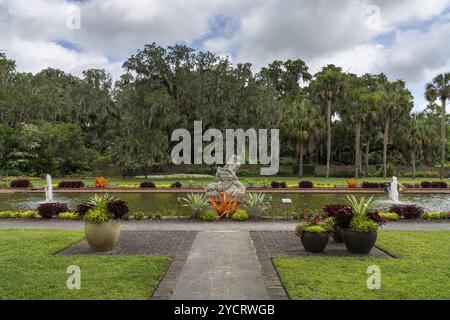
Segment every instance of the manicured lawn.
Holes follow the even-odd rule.
[[[69,257],[53,256],[54,253],[83,238],[83,233],[78,231],[46,230],[0,230],[0,299],[148,299],[153,292],[171,260],[167,257],[129,256],[73,256]],[[81,290],[69,290],[66,285],[67,278],[71,275],[66,273],[67,267],[71,265],[78,265],[81,270]]]
[[[446,231],[384,231],[379,234],[377,245],[399,258],[394,260],[346,258],[328,258],[324,257],[282,258],[274,259],[274,263],[291,299],[450,299],[450,232]],[[366,281],[369,275],[365,273],[369,265],[378,265],[381,270],[381,290],[369,290],[366,285]]]
[[[347,186],[344,178],[307,177],[301,178],[293,176],[288,177],[268,176],[259,176],[257,177],[239,177],[240,181],[246,185],[261,186],[270,186],[271,181],[285,182],[290,186],[298,186],[299,181],[303,181],[305,180],[320,184],[333,184],[339,187]],[[186,178],[177,178],[168,176],[167,178],[161,178],[160,176],[156,178],[149,177],[149,179],[128,177],[124,179],[120,178],[111,178],[108,185],[112,187],[125,184],[138,185],[144,181],[152,181],[159,187],[167,187],[174,182],[179,181],[186,187],[190,185],[195,186],[203,186],[209,183],[217,181],[217,178],[213,177],[195,178],[196,179]],[[414,179],[410,178],[399,178],[400,183],[419,183],[422,181],[442,181],[438,178],[418,178]],[[53,184],[57,184],[62,180],[82,180],[87,187],[93,187],[95,178],[86,179],[60,178],[53,178]],[[371,177],[369,178],[359,178],[359,183],[364,181],[373,182],[389,182],[390,178],[385,180],[381,177]],[[45,187],[46,183],[45,179],[32,180],[33,187]],[[448,179],[444,179],[444,181],[448,181]]]

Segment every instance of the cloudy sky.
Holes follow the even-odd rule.
[[[384,72],[392,79],[400,78],[406,81],[415,98],[415,110],[422,110],[426,104],[423,95],[424,84],[438,73],[450,71],[450,0],[172,0],[86,0],[82,1],[56,0],[0,0],[0,50],[5,50],[8,57],[16,60],[19,71],[36,72],[46,67],[56,67],[80,76],[82,70],[93,67],[106,69],[116,77],[122,73],[121,65],[126,58],[147,43],[156,42],[161,45],[185,44],[200,50],[209,50],[224,56],[228,55],[233,62],[252,62],[255,71],[275,59],[291,59],[300,58],[307,62],[313,74],[326,64],[333,63],[347,71],[359,74]]]

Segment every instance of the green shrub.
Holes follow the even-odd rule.
[[[215,212],[211,210],[207,210],[199,215],[200,220],[205,221],[215,221],[217,220],[217,216],[216,212]]]
[[[379,213],[379,215],[383,220],[388,221],[398,221],[399,217],[400,216],[396,213],[392,213],[390,212],[388,213],[383,212]]]
[[[146,216],[143,212],[137,211],[139,212],[135,212],[132,216],[133,219],[136,220],[142,220],[146,218]]]
[[[77,213],[69,212],[63,212],[58,214],[58,217],[61,219],[75,220],[79,219],[79,215]]]
[[[427,212],[422,215],[424,220],[435,220],[450,219],[450,212]]]
[[[191,210],[193,219],[194,218],[196,217],[200,214],[209,206],[209,203],[207,198],[205,194],[199,193],[190,193],[180,200],[184,202],[183,207],[187,207]]]
[[[0,212],[0,219],[9,219],[13,218],[13,216],[11,212]]]
[[[37,217],[37,212],[32,210],[27,210],[23,211],[4,211],[0,212],[0,219],[32,219]]]
[[[233,214],[232,219],[235,221],[244,221],[249,219],[249,216],[246,211],[242,210],[238,210]]]
[[[251,216],[255,217],[260,216],[266,213],[270,208],[270,204],[268,200],[266,199],[266,195],[262,193],[247,193],[245,197],[244,207]]]

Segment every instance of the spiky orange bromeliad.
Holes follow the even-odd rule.
[[[218,215],[218,219],[220,219],[225,216],[226,217],[230,217],[235,213],[237,205],[237,199],[233,198],[231,194],[227,193],[222,193],[218,192],[219,201],[218,203],[214,197],[210,197],[209,201],[217,213]]]

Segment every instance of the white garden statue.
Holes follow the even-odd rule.
[[[236,173],[239,169],[241,165],[239,161],[239,156],[233,155],[229,160],[225,166],[217,169],[216,175],[219,179],[219,183],[213,183],[209,184],[204,188],[208,197],[217,197],[219,192],[224,193],[232,194],[236,198],[243,198],[245,194],[246,187],[237,179]]]

